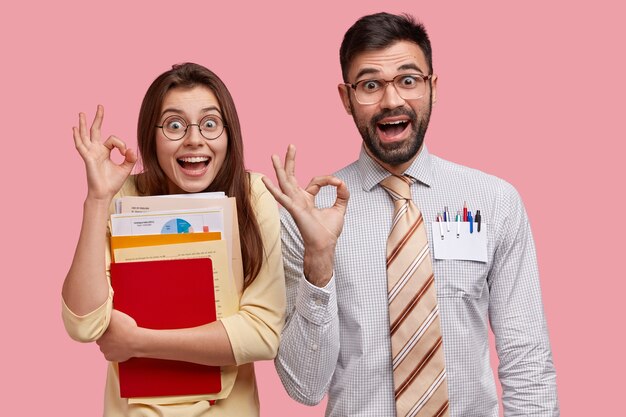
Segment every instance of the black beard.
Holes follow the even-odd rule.
[[[360,123],[353,117],[366,147],[373,156],[380,162],[393,166],[397,166],[409,161],[417,154],[423,143],[430,117],[430,106],[421,113],[419,120],[415,112],[410,108],[399,108],[391,110],[386,110],[377,114],[367,123]],[[405,115],[409,117],[411,124],[411,133],[405,141],[394,143],[384,144],[378,139],[377,130],[377,125],[379,121],[387,117],[399,116],[400,115]]]

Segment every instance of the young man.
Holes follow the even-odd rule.
[[[275,364],[288,394],[301,403],[316,404],[328,393],[327,416],[498,416],[498,401],[490,361],[488,337],[489,325],[495,334],[505,415],[555,416],[559,414],[554,370],[542,305],[534,245],[523,204],[514,187],[500,179],[441,159],[429,153],[423,142],[436,96],[437,78],[433,71],[430,41],[422,25],[409,16],[381,13],[360,18],[345,34],[340,53],[344,83],[338,86],[343,106],[353,118],[364,143],[358,160],[331,176],[315,178],[305,190],[298,187],[294,174],[296,150],[290,145],[284,165],[273,155],[280,190],[266,181],[271,192],[283,206],[283,246],[288,297],[287,320]]]

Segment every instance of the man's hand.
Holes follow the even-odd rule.
[[[337,240],[343,228],[345,214],[349,197],[349,192],[344,182],[333,176],[321,176],[313,178],[305,190],[299,187],[295,174],[295,145],[289,145],[285,158],[284,166],[277,155],[272,155],[272,160],[279,186],[275,186],[267,177],[263,177],[263,182],[274,197],[292,216],[301,234],[304,244],[304,275],[312,284],[321,287],[325,286],[332,276],[334,264],[334,253]],[[337,197],[332,207],[321,209],[315,208],[315,197],[323,186],[334,186],[337,190]]]

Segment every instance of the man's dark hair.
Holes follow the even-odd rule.
[[[423,25],[415,20],[413,16],[407,14],[395,15],[382,12],[370,15],[363,16],[350,27],[344,36],[340,50],[340,61],[344,83],[349,81],[347,79],[349,67],[354,57],[362,52],[386,48],[396,42],[405,40],[416,43],[424,53],[431,75],[433,71],[432,62],[432,50],[428,35]]]

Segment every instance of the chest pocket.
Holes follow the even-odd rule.
[[[438,297],[482,298],[483,293],[487,288],[488,263],[468,260],[441,259],[434,259],[433,264]]]

